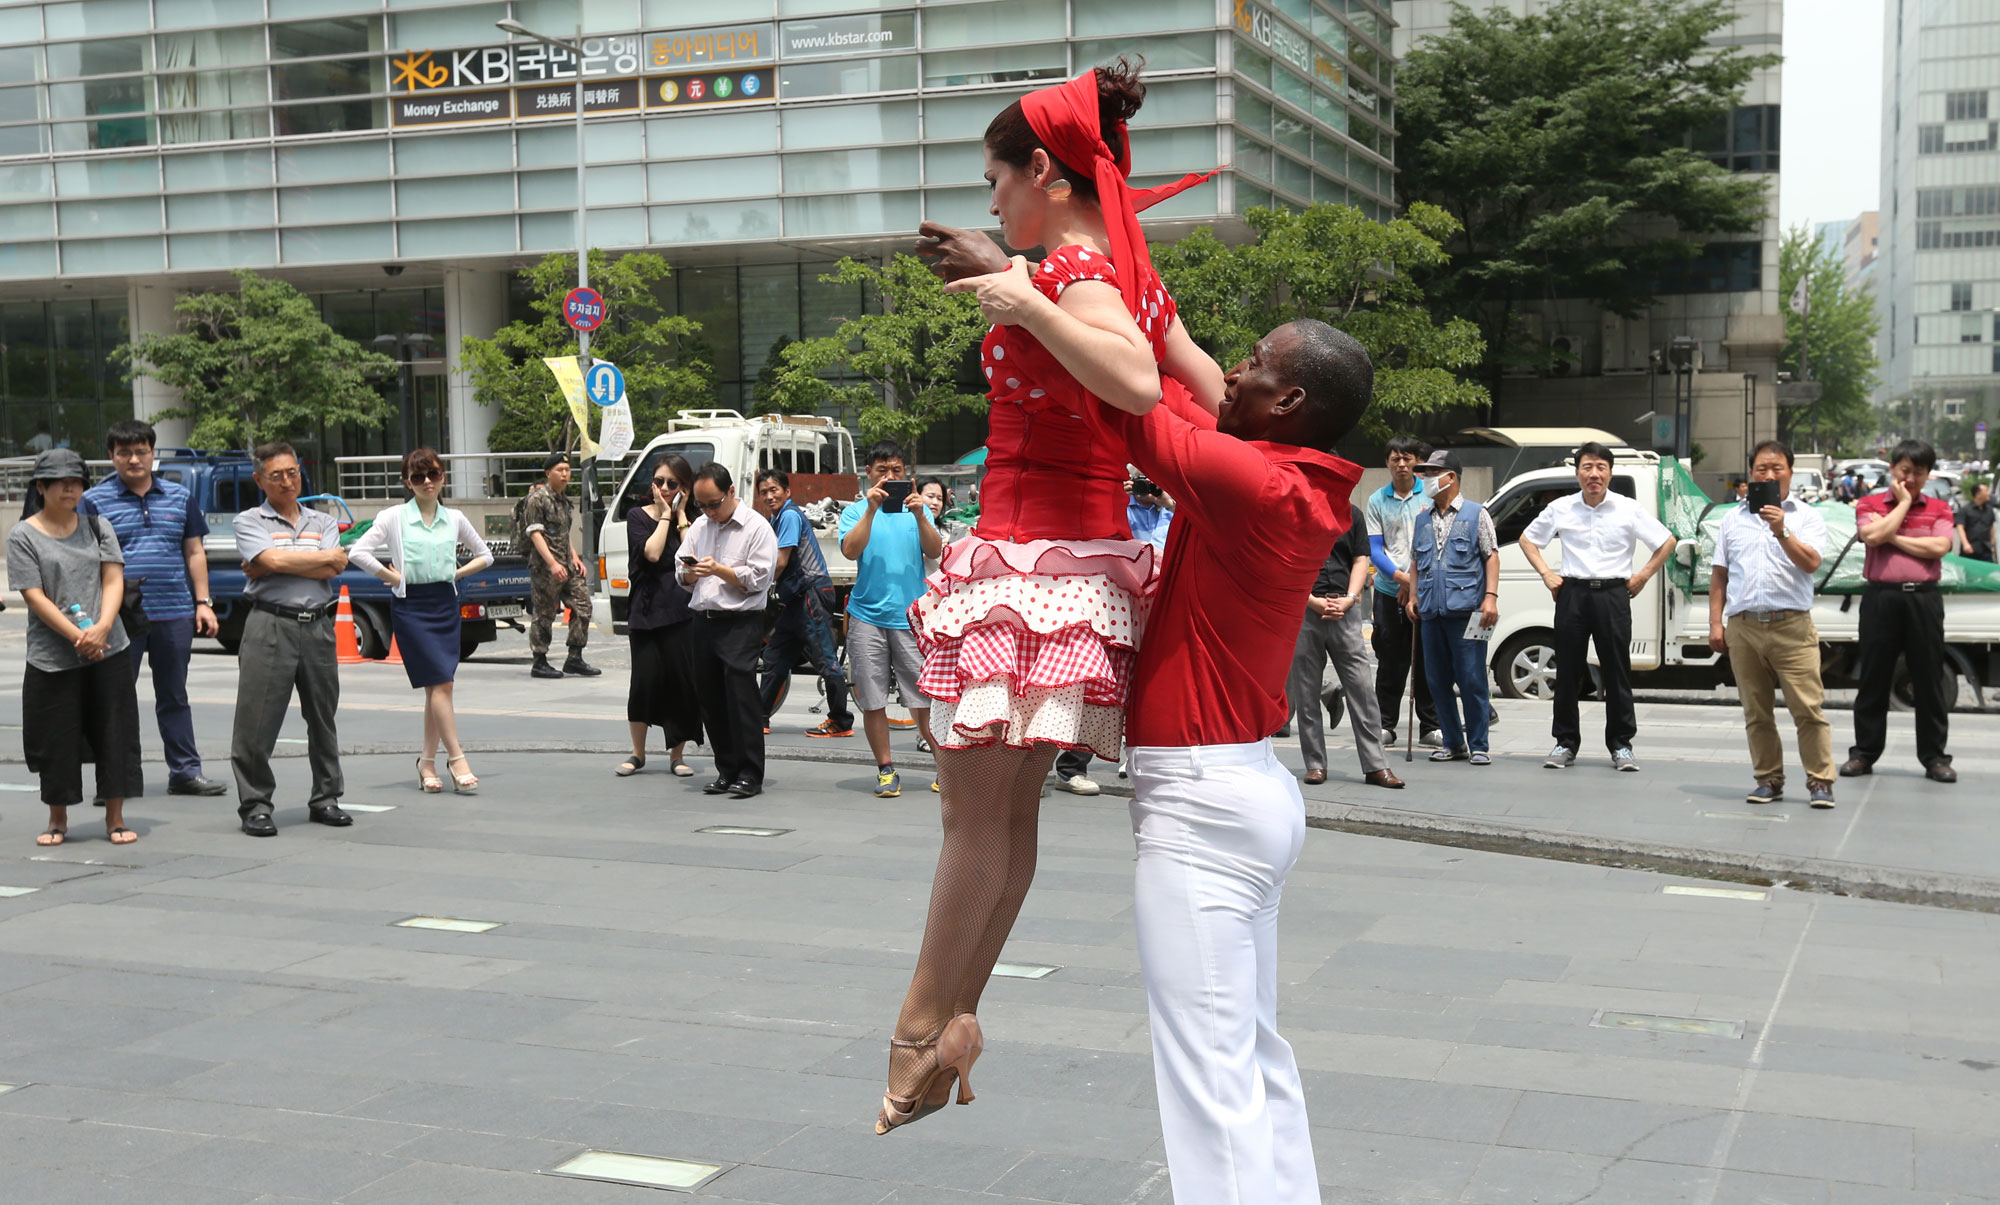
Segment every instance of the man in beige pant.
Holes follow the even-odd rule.
[[[1729,507],[1717,536],[1710,590],[1710,647],[1729,654],[1745,716],[1756,783],[1745,799],[1765,805],[1783,799],[1784,750],[1774,714],[1774,690],[1781,688],[1796,729],[1812,807],[1833,809],[1832,785],[1836,772],[1829,724],[1824,716],[1819,637],[1810,613],[1814,588],[1813,576],[1825,555],[1828,538],[1825,522],[1813,509],[1790,498],[1793,453],[1785,444],[1767,440],[1754,450],[1751,470],[1752,498]],[[1775,486],[1776,501],[1754,497]]]

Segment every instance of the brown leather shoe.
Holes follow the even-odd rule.
[[[1402,789],[1406,784],[1387,768],[1364,774],[1364,781],[1373,786],[1391,789]]]
[[[1933,781],[1948,784],[1957,782],[1957,775],[1950,762],[1940,760],[1931,763],[1926,769],[1926,777]]]
[[[1849,759],[1839,767],[1838,774],[1842,777],[1858,777],[1872,774],[1872,763],[1857,757]]]
[[[1305,785],[1320,785],[1327,782],[1327,772],[1322,769],[1311,769],[1306,772],[1303,779]]]

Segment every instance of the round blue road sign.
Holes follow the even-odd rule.
[[[612,364],[604,361],[595,361],[585,375],[585,389],[587,397],[594,403],[602,407],[612,406],[624,397],[624,386],[622,372]]]

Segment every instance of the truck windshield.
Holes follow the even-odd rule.
[[[1516,543],[1529,525],[1548,505],[1561,498],[1578,492],[1573,480],[1559,483],[1550,481],[1529,483],[1507,493],[1489,504],[1488,509],[1495,526],[1496,542],[1503,547]],[[1631,476],[1614,476],[1610,490],[1629,498],[1636,498],[1636,482]]]
[[[660,461],[669,454],[678,454],[687,461],[691,471],[696,472],[715,458],[715,444],[708,442],[676,442],[659,445],[649,450],[637,468],[626,480],[624,492],[621,496],[616,517],[621,519],[630,508],[649,505],[651,482]],[[739,482],[739,497],[743,488]]]

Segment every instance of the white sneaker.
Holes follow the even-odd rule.
[[[1420,733],[1417,743],[1420,747],[1433,748],[1443,747],[1443,739],[1441,731],[1437,729],[1426,729]]]
[[[1057,785],[1061,789],[1080,796],[1094,796],[1100,793],[1100,786],[1085,774],[1078,774],[1064,779],[1059,779]]]

